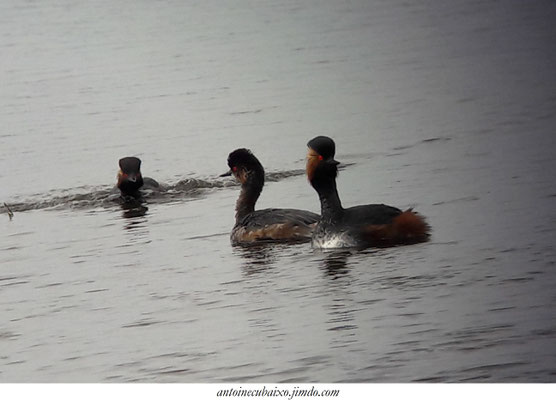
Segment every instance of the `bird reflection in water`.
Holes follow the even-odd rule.
[[[264,242],[266,243],[258,242],[260,243],[236,244],[233,246],[234,252],[243,258],[245,262],[242,269],[246,275],[250,275],[266,271],[271,268],[271,266],[277,262],[279,254],[283,253],[283,250],[288,246],[283,244]]]
[[[122,210],[122,216],[125,222],[123,228],[130,243],[149,242],[149,231],[147,222],[148,218],[145,216],[148,209],[149,208],[137,201],[132,202],[126,202],[121,204]]]
[[[132,198],[124,198],[121,204],[122,212],[122,218],[133,218],[140,217],[145,215],[148,209],[143,203],[142,201]]]
[[[335,250],[323,252],[324,258],[322,264],[323,270],[327,276],[333,279],[337,279],[349,273],[349,267],[347,266],[347,262],[348,258],[352,255],[352,251],[348,250]]]

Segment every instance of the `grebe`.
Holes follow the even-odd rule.
[[[122,197],[132,197],[139,200],[142,196],[139,190],[144,184],[150,188],[158,188],[159,184],[153,179],[147,177],[143,178],[140,170],[141,160],[136,157],[123,157],[119,162],[120,169],[117,175],[117,186],[121,193]]]
[[[247,149],[242,148],[229,153],[228,164],[230,171],[220,176],[233,175],[241,184],[241,192],[236,204],[235,224],[231,233],[231,240],[233,244],[248,243],[267,240],[272,241],[290,241],[294,242],[309,241],[314,227],[319,218],[317,214],[305,210],[289,209],[265,209],[255,211],[255,204],[263,188],[265,175],[263,167],[257,158]]]
[[[362,205],[343,209],[336,187],[337,167],[339,162],[334,159],[335,151],[335,143],[331,138],[324,136],[318,136],[308,142],[308,152],[306,170],[307,176],[312,186],[318,193],[321,205],[321,218],[313,232],[312,245],[317,248],[325,248],[368,247],[372,246],[381,247],[422,242],[428,240],[430,227],[421,216],[409,209],[404,212],[397,208],[381,204]]]

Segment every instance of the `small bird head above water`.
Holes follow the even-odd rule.
[[[308,149],[306,171],[309,181],[313,182],[314,178],[321,176],[336,177],[337,173],[337,165],[340,163],[334,159],[335,151],[335,143],[331,138],[324,136],[317,136],[309,141],[307,145]]]
[[[134,195],[143,184],[143,179],[140,171],[141,161],[138,157],[126,157],[119,160],[120,169],[117,176],[117,186],[124,195]]]
[[[264,169],[258,159],[254,156],[250,150],[243,148],[235,150],[229,154],[227,162],[230,169],[227,173],[220,175],[223,176],[228,176],[233,175],[242,185],[247,183],[250,178],[262,183],[264,180]]]

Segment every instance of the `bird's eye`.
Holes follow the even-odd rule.
[[[237,170],[237,166],[234,166],[232,169],[233,172],[236,172]]]
[[[318,158],[321,162],[323,160],[323,156],[321,155],[319,155]]]

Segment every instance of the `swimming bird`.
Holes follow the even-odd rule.
[[[132,197],[139,200],[142,196],[139,190],[144,184],[151,188],[158,188],[159,184],[154,179],[145,177],[143,178],[140,170],[141,160],[136,157],[123,157],[119,162],[120,169],[117,175],[117,186],[123,197]]]
[[[308,179],[313,188],[317,191],[321,206],[321,218],[313,232],[312,239],[312,245],[316,248],[381,247],[422,242],[428,240],[430,228],[424,218],[410,209],[403,211],[397,208],[382,204],[375,204],[363,205],[347,208],[343,208],[337,191],[336,180],[339,162],[334,159],[335,153],[335,143],[331,138],[324,136],[317,136],[308,142],[308,151],[306,169]]]
[[[319,219],[319,215],[308,211],[295,209],[282,209],[272,208],[260,210],[255,210],[255,205],[261,193],[264,184],[265,176],[264,168],[250,150],[241,147],[230,153],[227,161],[230,170],[221,176],[233,175],[241,183],[241,191],[236,204],[235,224],[231,233],[231,240],[233,244],[267,241],[297,242],[310,240],[313,228]]]

